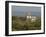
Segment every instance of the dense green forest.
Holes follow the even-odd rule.
[[[37,18],[34,23],[33,21],[32,23],[31,19],[28,19],[27,21],[26,17],[24,17],[12,16],[12,31],[16,31],[23,30],[40,30],[41,28],[41,19],[42,18],[38,17]]]

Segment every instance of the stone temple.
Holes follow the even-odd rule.
[[[29,19],[31,19],[31,21],[35,21],[36,20],[36,16],[32,16],[31,13],[32,12],[26,12],[25,15],[26,13],[26,18]]]

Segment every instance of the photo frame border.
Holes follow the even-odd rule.
[[[5,36],[13,36],[24,35],[29,35],[40,34],[45,34],[45,3],[41,3],[35,2],[29,2],[17,1],[5,1]],[[9,20],[8,22],[9,18],[9,9],[8,11],[9,7],[9,3],[22,3],[33,4],[40,4],[44,5],[44,20],[43,18],[44,22],[44,32],[42,33],[33,33],[21,34],[15,34],[9,35]]]

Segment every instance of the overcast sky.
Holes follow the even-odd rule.
[[[13,4],[12,9],[12,16],[24,16],[25,15],[24,12],[26,13],[27,11],[28,13],[31,12],[31,15],[38,16],[42,15],[41,14],[41,7],[37,7],[29,6],[14,6]]]

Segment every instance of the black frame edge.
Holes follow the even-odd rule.
[[[31,2],[19,1],[6,1],[4,2],[15,3],[23,3],[34,4],[44,4],[46,3],[35,2]]]
[[[8,11],[9,7],[8,8],[9,4],[7,3],[10,3],[6,1],[5,4],[5,36],[8,36],[9,32],[8,27],[8,23],[9,25],[8,21],[9,15],[8,17],[9,11],[8,13],[9,9]]]

